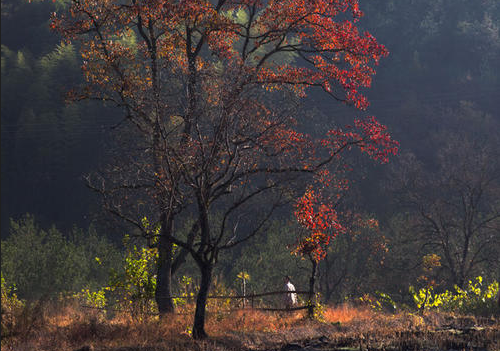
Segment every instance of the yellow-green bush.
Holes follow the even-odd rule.
[[[423,288],[417,290],[412,286],[410,286],[410,292],[416,305],[420,309],[436,309],[441,311],[456,312],[467,314],[485,315],[498,313],[500,312],[496,298],[499,292],[499,283],[494,281],[488,285],[483,285],[483,278],[479,276],[472,280],[470,280],[467,286],[463,289],[455,285],[453,291],[447,290],[441,293],[435,293],[433,287]]]
[[[24,307],[25,303],[18,298],[15,292],[15,286],[9,286],[6,281],[2,272],[1,277],[1,331],[2,339],[6,336],[10,335],[16,323],[16,319]]]
[[[139,247],[126,243],[127,247],[127,255],[125,258],[123,273],[112,273],[111,276],[109,290],[117,296],[117,302],[121,305],[129,309],[133,316],[141,318],[152,312],[156,312],[156,305],[154,300],[154,296],[156,287],[156,277],[155,270],[158,257],[158,252],[156,248],[151,248]]]

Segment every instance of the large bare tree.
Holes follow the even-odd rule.
[[[435,253],[441,256],[442,269],[446,272],[447,284],[455,284],[461,287],[472,277],[482,271],[498,268],[498,258],[500,254],[500,160],[498,140],[471,140],[466,137],[442,133],[441,138],[445,141],[437,154],[433,170],[425,169],[412,153],[402,156],[398,171],[394,173],[393,189],[408,212],[406,237],[411,239],[419,252],[423,255],[427,253]],[[490,276],[496,273],[489,271]]]
[[[266,1],[198,0],[173,1],[157,0],[72,0],[68,15],[55,15],[52,24],[66,39],[78,41],[82,47],[83,69],[87,83],[75,98],[106,100],[123,109],[127,121],[137,128],[144,162],[131,162],[125,166],[130,175],[110,186],[93,186],[105,195],[114,190],[120,192],[145,189],[155,209],[158,233],[142,226],[139,213],[126,212],[122,203],[110,204],[110,209],[149,235],[153,233],[159,249],[157,301],[161,313],[172,311],[170,284],[173,261],[172,252],[174,243],[190,253],[200,268],[201,280],[196,306],[193,336],[200,339],[206,336],[204,328],[205,307],[213,271],[220,250],[230,248],[256,235],[278,206],[292,198],[294,186],[301,176],[315,173],[339,158],[341,152],[355,145],[375,158],[383,158],[396,149],[385,129],[372,118],[356,122],[357,131],[330,130],[322,140],[310,138],[297,130],[295,101],[305,97],[307,87],[319,87],[336,100],[364,109],[368,103],[358,89],[370,86],[375,64],[388,52],[368,32],[359,32],[356,23],[362,15],[357,0]],[[191,216],[195,221],[187,237],[180,237],[173,224]],[[118,178],[126,174],[120,170]]]

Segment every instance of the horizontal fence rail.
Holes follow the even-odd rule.
[[[209,295],[208,298],[216,299],[220,298],[221,299],[227,298],[232,299],[248,299],[274,295],[295,294],[308,294],[311,292],[307,291],[275,291],[273,292],[267,292],[254,294],[238,295]],[[188,296],[185,295],[181,296],[172,296],[169,298],[194,298],[197,296]]]
[[[276,312],[281,311],[286,312],[290,312],[307,309],[311,309],[313,306],[310,301],[306,305],[294,307],[282,308],[260,307],[253,307],[253,299],[267,296],[291,294],[305,295],[304,294],[310,295],[310,291],[290,291],[286,290],[282,291],[278,291],[240,295],[209,295],[207,299],[236,299],[251,300],[251,308],[245,307],[239,308],[217,311],[226,313],[230,312],[246,310],[255,310]],[[102,307],[97,307],[86,305],[80,305],[84,308],[118,312],[131,312],[130,310],[122,309],[117,309]],[[179,296],[171,296],[168,298],[177,299],[195,299],[196,295],[183,295]],[[159,313],[149,312],[140,312],[150,315],[159,315]],[[212,311],[207,311],[207,313],[212,313]],[[184,315],[185,313],[175,313]]]
[[[251,308],[253,307],[241,308],[227,309],[219,311],[211,311],[207,310],[206,312],[207,314],[218,313],[226,313],[240,311],[250,311],[255,310],[259,311],[280,312],[278,311],[286,312],[290,312],[307,309],[311,307],[309,304],[304,306],[295,307],[287,308]],[[101,310],[103,311],[131,313],[131,310],[123,309],[115,309],[103,307],[98,307],[86,305],[81,305],[82,308],[91,309]],[[144,314],[156,316],[161,314],[157,312],[152,312],[142,311],[139,313]],[[180,313],[176,312],[173,314],[182,315],[192,315],[192,313]]]

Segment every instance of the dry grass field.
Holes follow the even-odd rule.
[[[57,350],[106,351],[191,351],[218,350],[222,351],[245,350],[278,350],[282,351],[301,350],[305,351],[328,350],[469,350],[477,351],[500,350],[500,320],[496,318],[478,318],[448,314],[427,313],[422,316],[409,313],[387,314],[348,305],[324,308],[322,320],[310,320],[301,312],[284,313],[244,310],[227,313],[213,313],[209,315],[206,328],[211,338],[205,341],[195,341],[190,337],[191,315],[174,315],[161,320],[152,316],[139,320],[123,313],[105,316],[101,311],[84,308],[73,302],[63,303],[40,303],[24,310],[16,316],[5,316],[2,325],[8,325],[9,334],[2,331],[2,351],[52,351]]]

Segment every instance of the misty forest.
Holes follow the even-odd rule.
[[[489,0],[1,0],[1,350],[255,350],[500,350],[500,1]]]

